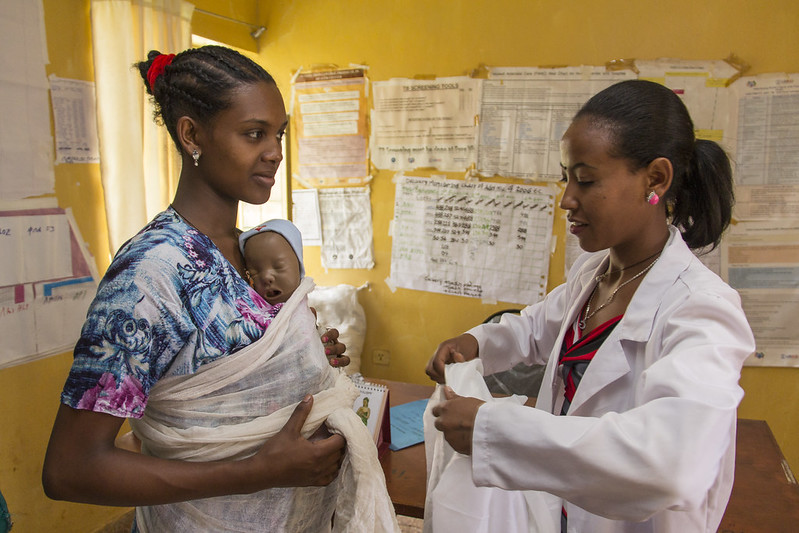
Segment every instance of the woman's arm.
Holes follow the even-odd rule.
[[[554,289],[541,301],[525,308],[519,314],[509,313],[504,314],[499,323],[481,324],[465,332],[476,339],[485,374],[488,375],[507,370],[519,363],[534,364],[546,364],[561,330],[562,323],[571,303],[570,296],[576,290],[568,284],[562,284]]]
[[[161,459],[117,448],[114,441],[124,419],[106,414],[77,409],[61,405],[56,418],[45,458],[42,480],[46,494],[53,499],[105,505],[129,506],[154,505],[224,495],[250,493],[273,487],[308,486],[325,486],[337,477],[346,441],[338,434],[322,440],[309,441],[301,436],[300,431],[314,401],[309,395],[298,406],[281,431],[266,442],[256,455],[239,461],[193,462]]]

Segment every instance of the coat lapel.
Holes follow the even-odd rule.
[[[687,247],[675,228],[670,227],[670,237],[658,262],[644,278],[628,306],[624,316],[612,333],[599,349],[582,379],[571,404],[569,412],[579,414],[580,407],[604,389],[614,382],[630,373],[631,369],[631,362],[629,358],[635,357],[637,352],[623,349],[626,344],[645,343],[651,338],[655,317],[665,294],[693,258],[693,254]],[[584,285],[581,292],[582,297],[575,305],[578,313],[588,292],[594,285],[588,277],[588,284]],[[568,324],[572,323],[576,315],[572,315]],[[554,372],[555,378],[559,380],[558,372]]]
[[[550,355],[543,379],[543,383],[550,383],[551,397],[539,397],[536,404],[538,408],[553,413],[555,407],[559,405],[559,398],[563,393],[563,385],[560,373],[558,369],[558,359],[565,335],[568,330],[577,319],[593,287],[593,280],[603,269],[607,268],[607,254],[598,253],[587,259],[581,270],[577,275],[572,288],[569,292],[569,296],[571,303],[563,322],[557,339]]]

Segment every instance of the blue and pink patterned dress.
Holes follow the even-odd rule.
[[[283,304],[271,306],[252,289],[209,239],[186,222],[171,207],[153,219],[147,226],[120,249],[100,284],[74,351],[74,361],[61,397],[63,403],[74,408],[91,410],[121,417],[141,417],[147,402],[149,390],[157,380],[165,376],[194,373],[202,365],[233,353],[260,338]]]

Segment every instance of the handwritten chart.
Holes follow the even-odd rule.
[[[532,304],[544,297],[546,288],[555,197],[555,192],[549,187],[409,177],[398,173],[396,185],[391,272],[391,282],[397,287],[522,304]]]
[[[0,337],[4,341],[0,347],[0,369],[70,350],[77,339],[88,308],[96,292],[98,275],[93,260],[86,249],[71,213],[58,208],[0,211]]]

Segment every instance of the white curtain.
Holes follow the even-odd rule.
[[[165,128],[153,122],[153,109],[147,98],[144,83],[134,63],[145,60],[149,51],[155,49],[165,53],[178,53],[191,45],[191,17],[195,6],[182,0],[91,0],[92,43],[96,85],[100,165],[105,201],[110,246],[113,253],[128,239],[141,229],[152,217],[168,205],[176,188],[180,169],[180,157]]]

